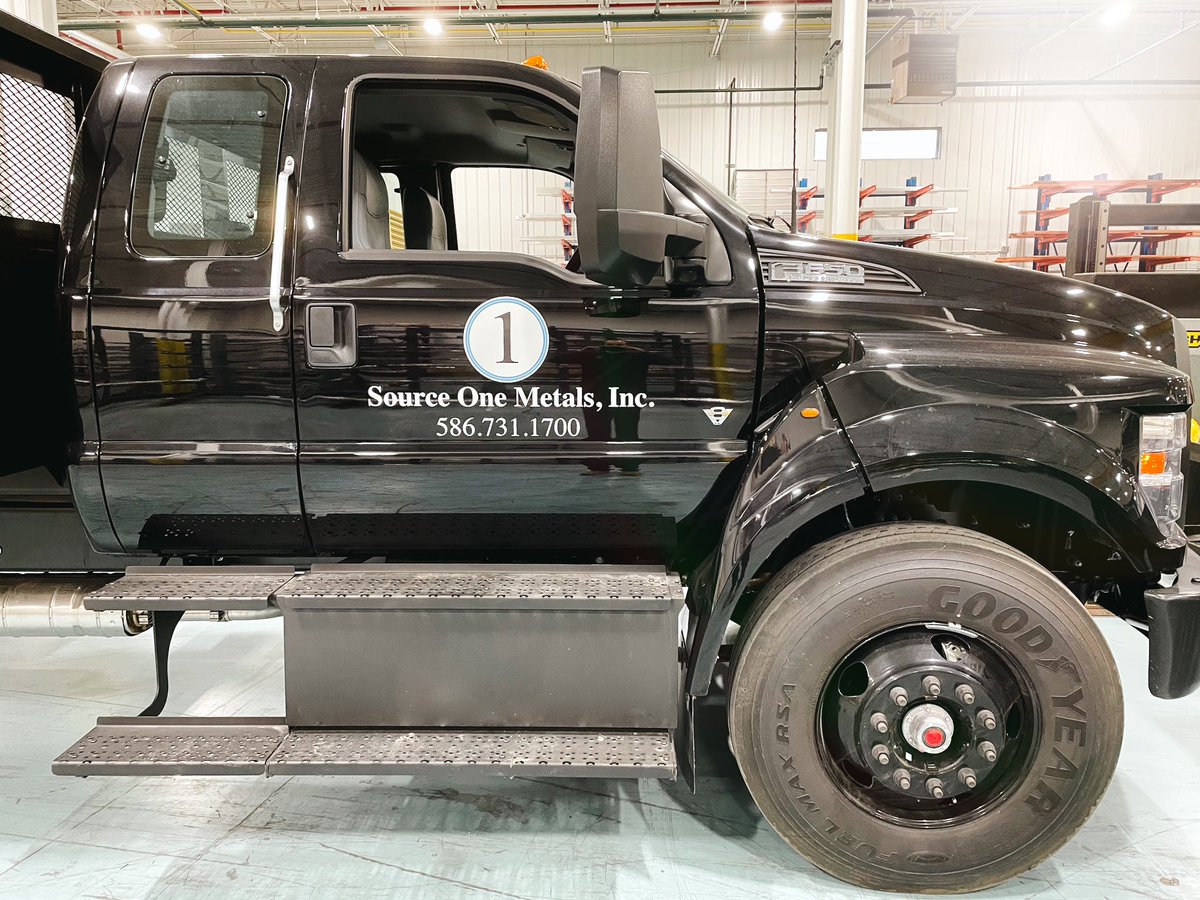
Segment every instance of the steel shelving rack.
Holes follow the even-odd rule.
[[[1010,186],[1010,190],[1033,190],[1037,192],[1036,209],[1019,210],[1019,216],[1034,216],[1034,227],[1011,232],[1008,238],[1033,241],[1032,254],[1000,257],[997,262],[1015,265],[1028,265],[1043,272],[1066,263],[1066,254],[1058,246],[1067,240],[1067,230],[1050,228],[1050,223],[1070,212],[1070,205],[1054,204],[1055,199],[1069,195],[1090,195],[1104,200],[1119,194],[1141,194],[1146,204],[1160,204],[1165,197],[1177,192],[1200,186],[1200,178],[1167,179],[1159,172],[1144,179],[1109,179],[1104,173],[1091,179],[1059,180],[1046,173],[1032,183]],[[1138,272],[1152,272],[1161,266],[1200,260],[1200,256],[1162,252],[1163,245],[1171,241],[1200,237],[1200,229],[1160,227],[1155,224],[1151,215],[1142,226],[1109,230],[1108,243],[1132,243],[1136,252],[1107,255],[1105,264],[1129,266],[1136,263]]]
[[[915,247],[930,240],[962,240],[950,232],[917,227],[923,222],[927,222],[934,216],[956,214],[957,207],[937,205],[930,202],[931,194],[960,192],[965,189],[942,188],[933,183],[920,183],[916,177],[911,177],[901,186],[861,185],[859,193],[859,240],[909,247]],[[738,202],[755,212],[787,220],[791,214],[791,169],[740,169],[735,172],[735,195]],[[797,214],[794,228],[800,233],[809,233],[815,220],[824,215],[824,209],[812,207],[812,201],[825,199],[824,189],[810,183],[808,178],[800,178],[795,188]],[[861,231],[866,222],[900,218],[903,227],[876,231]],[[901,204],[890,206],[873,206],[863,204],[870,198],[889,198],[901,200]]]

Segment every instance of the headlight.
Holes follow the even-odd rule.
[[[1139,484],[1160,529],[1165,535],[1174,530],[1174,523],[1181,517],[1184,492],[1184,479],[1182,471],[1182,459],[1188,436],[1188,417],[1186,413],[1141,416],[1138,474]]]

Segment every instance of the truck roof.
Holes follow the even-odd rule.
[[[247,71],[266,61],[277,63],[281,58],[300,67],[305,66],[356,72],[362,75],[426,74],[433,78],[470,76],[510,79],[541,86],[559,94],[578,97],[579,85],[552,72],[522,63],[500,60],[447,57],[403,57],[369,54],[352,55],[298,54],[285,56],[222,54],[158,54],[137,57],[131,61],[138,66],[202,62],[207,70]]]

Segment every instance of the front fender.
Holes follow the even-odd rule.
[[[1150,572],[1174,561],[1186,539],[1178,527],[1168,534],[1160,532],[1133,477],[1138,438],[1135,411],[1187,408],[1191,401],[1190,378],[1158,360],[1091,347],[1060,346],[990,338],[963,343],[931,338],[905,346],[868,337],[862,361],[833,373],[826,384],[828,392],[874,490],[880,491],[908,480],[979,480],[1019,487],[1058,502],[1100,527],[1139,571]],[[1167,562],[1158,550],[1169,550]]]
[[[1158,361],[1073,353],[1054,359],[1048,353],[1014,371],[1012,353],[975,354],[970,365],[925,352],[876,353],[835,371],[824,386],[812,386],[761,430],[711,564],[696,581],[699,619],[690,650],[689,691],[706,694],[726,626],[752,578],[789,537],[823,513],[869,492],[926,482],[971,481],[1011,486],[1053,500],[1102,529],[1136,570],[1147,573],[1176,568],[1183,535],[1161,535],[1124,461],[1131,423],[1129,408],[1184,406],[1191,400],[1187,377]]]
[[[700,617],[691,646],[689,689],[694,694],[706,694],[724,632],[737,603],[753,575],[802,524],[831,509],[864,495],[868,487],[849,443],[820,386],[813,385],[760,429],[753,444],[750,461],[728,513],[718,546],[708,570],[697,579],[696,592],[709,601],[700,603]]]

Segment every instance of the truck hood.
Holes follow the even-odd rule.
[[[1175,343],[1182,332],[1168,313],[1146,302],[1115,291],[1058,276],[951,256],[879,245],[786,234],[752,226],[751,235],[761,267],[770,328],[770,307],[783,307],[810,320],[813,330],[886,333],[929,332],[1015,339],[1095,349],[1155,359],[1175,367],[1178,354],[1186,367],[1186,355]]]

